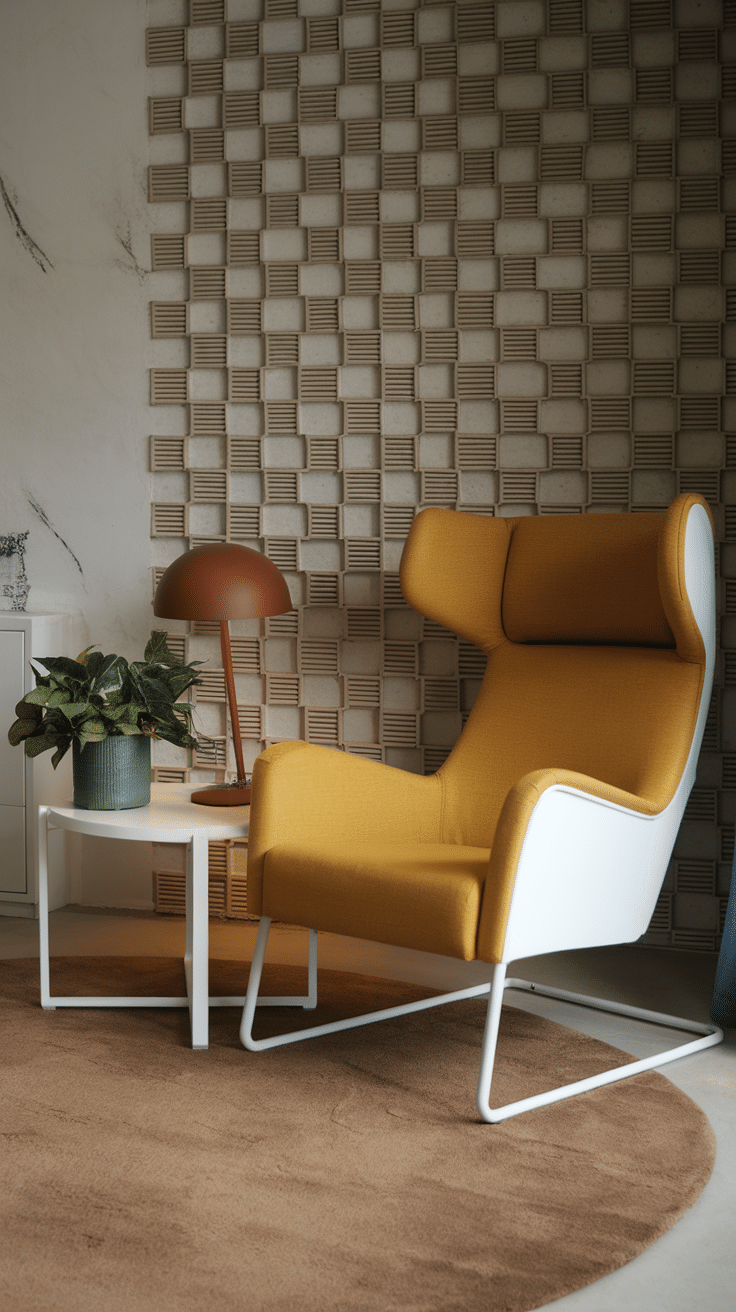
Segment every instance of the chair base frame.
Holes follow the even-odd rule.
[[[313,1009],[317,1001],[317,931],[309,929],[308,993],[305,998],[259,998],[258,994],[271,922],[270,918],[263,916],[259,925],[240,1027],[241,1042],[248,1050],[256,1052],[365,1025],[438,1006],[453,1001],[486,995],[488,1002],[475,1107],[483,1122],[495,1124],[514,1116],[632,1076],[720,1043],[725,1035],[719,1027],[515,978],[506,978],[506,964],[494,965],[492,981],[405,1004],[262,1039],[254,1039],[252,1030],[256,1007],[262,1005],[296,1005]],[[542,1093],[494,1108],[489,1103],[502,1005],[506,989],[530,993],[701,1036],[669,1049]]]

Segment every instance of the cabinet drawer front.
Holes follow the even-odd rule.
[[[0,893],[17,893],[22,894],[27,893],[26,868],[25,808],[21,807],[0,805]]]
[[[24,694],[24,634],[22,630],[0,631],[0,806],[23,806],[25,799],[25,758],[22,746],[11,747],[7,739],[7,730],[15,718],[14,707]]]

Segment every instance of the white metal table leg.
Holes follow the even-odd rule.
[[[40,806],[38,810],[38,878],[39,924],[40,985],[42,1009],[55,1010],[50,999],[49,921],[48,874],[48,807]]]
[[[206,1049],[208,1045],[209,1002],[208,979],[209,946],[208,937],[208,840],[205,834],[193,834],[187,850],[186,897],[186,940],[185,969],[191,1026],[192,1048]]]

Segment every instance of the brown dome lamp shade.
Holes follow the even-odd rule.
[[[212,543],[196,547],[177,558],[165,571],[156,590],[153,606],[156,617],[219,622],[223,669],[225,678],[237,769],[237,779],[231,784],[216,785],[193,792],[191,801],[205,805],[224,806],[247,805],[250,801],[250,788],[246,781],[233,672],[229,627],[229,620],[270,616],[285,613],[293,608],[286,582],[278,568],[266,557],[246,546],[232,543]]]

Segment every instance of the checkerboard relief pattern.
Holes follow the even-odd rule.
[[[702,491],[715,513],[722,595],[721,656],[700,771],[648,940],[663,945],[715,948],[725,907],[736,816],[736,150],[736,4],[731,0],[468,0],[457,4],[374,0],[152,0],[148,33],[153,366],[151,370],[154,575],[191,544],[213,540],[243,541],[265,551],[285,572],[297,608],[291,614],[241,628],[234,642],[241,724],[250,761],[270,742],[300,737],[422,773],[441,765],[469,712],[483,672],[482,654],[403,605],[397,575],[403,541],[418,508],[434,504],[486,515],[661,510],[679,491]],[[197,625],[176,640],[189,657],[209,660],[198,718],[209,739],[192,759],[161,754],[159,777],[202,777],[226,764],[225,693],[214,626]]]

